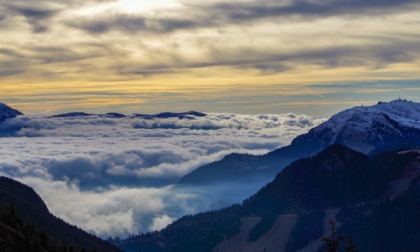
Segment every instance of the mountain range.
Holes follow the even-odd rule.
[[[360,251],[417,251],[420,246],[419,220],[420,200],[420,104],[403,100],[396,100],[389,102],[382,102],[370,107],[356,107],[339,113],[317,127],[294,139],[290,145],[260,156],[233,154],[227,156],[221,160],[201,167],[182,178],[180,184],[202,185],[227,181],[249,183],[264,176],[275,179],[242,203],[219,210],[184,217],[159,232],[139,235],[119,242],[118,246],[128,251],[315,251],[322,247],[321,237],[328,235],[328,220],[334,220],[339,224],[338,232],[344,235],[350,235]]]
[[[156,114],[134,114],[129,117],[148,119],[150,120],[158,118],[162,119],[169,118],[188,119],[193,118],[190,116],[199,117],[204,117],[207,115],[206,114],[194,111],[189,111],[187,112],[182,112],[178,113],[170,112],[164,112]],[[71,113],[67,113],[55,115],[51,116],[54,117],[77,117],[94,116],[98,116],[110,118],[122,118],[127,116],[119,113],[111,112],[103,114],[91,114],[83,112],[69,112]]]
[[[325,228],[329,219],[335,220],[339,224],[337,235],[351,236],[359,251],[417,251],[420,246],[420,217],[418,213],[420,209],[420,150],[386,152],[371,157],[342,145],[331,145],[316,155],[298,160],[289,165],[268,184],[241,204],[235,205],[219,210],[183,217],[159,232],[140,235],[118,242],[119,246],[126,251],[289,251],[318,251],[322,246],[320,238],[326,235]]]
[[[164,112],[156,114],[134,114],[129,117],[136,117],[146,119],[153,119],[158,118],[162,119],[167,118],[190,119],[193,117],[205,117],[207,114],[195,111],[188,111],[186,112],[178,112],[180,113],[172,112]],[[112,118],[122,118],[127,116],[119,113],[111,112],[103,114],[94,114],[82,112],[72,112],[68,113],[53,115],[50,117],[77,117],[94,116],[98,116]],[[0,122],[6,119],[15,117],[24,114],[17,110],[10,107],[3,103],[0,103]]]
[[[333,144],[343,144],[350,148],[366,154],[373,154],[388,150],[392,150],[404,148],[416,148],[420,146],[420,104],[404,100],[395,100],[390,102],[380,102],[372,107],[360,106],[343,111],[333,116],[325,122],[306,133],[295,138],[290,145],[281,148],[264,155],[256,156],[245,154],[231,154],[219,161],[202,166],[181,178],[178,184],[188,184],[199,185],[223,182],[239,181],[246,183],[262,179],[269,181],[288,164],[293,161],[316,153]]]

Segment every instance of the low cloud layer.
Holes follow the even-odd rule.
[[[291,141],[294,136],[303,133],[323,120],[301,115],[288,114],[280,115],[248,115],[226,114],[210,114],[204,117],[193,117],[189,119],[167,118],[144,119],[135,117],[117,118],[108,118],[97,115],[81,117],[63,117],[23,116],[8,120],[0,125],[1,135],[12,137],[3,151],[8,153],[9,158],[15,158],[7,166],[25,167],[28,161],[23,157],[30,157],[30,162],[34,162],[33,157],[37,157],[37,166],[46,168],[48,173],[56,179],[77,179],[81,185],[108,183],[108,179],[112,179],[115,183],[118,179],[123,184],[139,179],[155,180],[168,179],[176,180],[181,176],[202,165],[221,158],[226,154],[234,152],[260,154],[276,148]],[[31,171],[20,171],[22,176]]]
[[[202,165],[215,161],[232,152],[262,154],[289,143],[296,135],[304,133],[326,119],[300,115],[289,114],[277,115],[255,115],[217,114],[211,113],[204,117],[172,118],[161,118],[147,119],[136,117],[113,118],[97,115],[76,117],[21,116],[4,121],[0,126],[0,151],[2,158],[0,162],[0,174],[18,179],[34,187],[39,194],[43,197],[51,211],[62,218],[91,232],[103,236],[119,236],[159,229],[183,215],[223,206],[243,199],[257,190],[263,184],[257,184],[246,187],[239,185],[229,185],[229,190],[238,192],[226,197],[220,195],[227,185],[221,185],[210,188],[186,188],[172,185],[183,175]]]

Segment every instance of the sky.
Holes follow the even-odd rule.
[[[420,5],[419,0],[275,0],[156,0],[152,1],[132,0],[64,0],[48,1],[18,0],[12,1],[0,0],[0,101],[28,114],[50,114],[74,111],[97,113],[113,111],[124,113],[198,110],[208,112],[251,114],[275,113],[280,114],[289,112],[317,116],[329,116],[345,108],[362,104],[369,105],[381,100],[387,101],[400,97],[419,102],[420,92]]]

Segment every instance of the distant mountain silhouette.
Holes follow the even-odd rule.
[[[200,112],[194,111],[190,111],[186,112],[182,112],[178,113],[174,112],[164,112],[156,114],[134,114],[129,117],[131,117],[147,119],[149,120],[158,118],[161,119],[169,118],[188,119],[192,119],[195,117],[204,117],[207,115],[205,114]],[[82,112],[69,112],[71,113],[67,113],[50,116],[53,117],[60,118],[79,117],[94,116],[98,116],[112,118],[122,118],[127,116],[122,114],[112,112],[104,114],[93,114]]]
[[[191,184],[199,185],[223,182],[241,181],[247,183],[264,178],[268,181],[280,171],[286,165],[293,161],[316,153],[333,144],[342,144],[361,152],[372,155],[391,150],[416,148],[420,146],[420,103],[403,100],[395,100],[390,102],[381,102],[376,105],[368,107],[362,106],[349,109],[332,116],[329,120],[312,129],[307,133],[296,137],[289,145],[273,151],[265,155],[257,156],[245,154],[231,154],[221,160],[200,167],[181,178],[178,184]]]
[[[165,112],[157,114],[134,114],[134,117],[137,117],[145,119],[164,118],[172,118],[185,119],[189,119],[193,118],[190,116],[199,117],[204,117],[207,115],[205,114],[200,112],[194,111],[189,111],[187,112],[176,113],[172,112]]]
[[[93,114],[82,112],[71,112],[69,113],[60,114],[56,115],[52,115],[51,117],[56,118],[63,118],[80,117],[97,116],[101,117],[112,118],[122,118],[127,117],[123,114],[112,112],[107,113],[103,114]]]
[[[76,248],[80,251],[84,247],[87,251],[116,252],[121,250],[84,231],[52,215],[43,201],[33,189],[21,183],[6,177],[0,177],[0,238],[0,250],[5,252],[8,251],[18,251],[15,249],[20,249],[23,251],[38,251],[34,248],[38,247],[39,251],[44,251],[37,242],[33,243],[33,239],[42,239],[42,236],[47,241],[58,243],[60,245]],[[23,244],[28,241],[30,244]],[[57,249],[53,251],[62,251]]]
[[[249,251],[261,251],[268,248],[278,240],[285,239],[284,248],[277,247],[276,251],[297,251],[302,248],[311,251],[318,250],[322,244],[317,244],[325,231],[325,219],[330,215],[339,222],[338,234],[351,235],[359,251],[416,251],[420,246],[420,217],[418,213],[420,209],[420,150],[387,152],[371,157],[341,145],[333,145],[314,156],[301,159],[292,163],[276,176],[274,180],[241,204],[218,210],[181,218],[161,231],[137,236],[122,241],[117,245],[128,251],[239,251],[242,245]],[[290,226],[286,237],[282,237],[282,233],[269,231],[273,229],[280,230],[286,223]],[[244,225],[249,225],[253,219],[257,220],[251,229],[241,236],[244,231]],[[256,243],[260,246],[257,250],[251,250]]]
[[[91,114],[83,112],[69,112],[71,113],[67,113],[50,116],[53,117],[59,118],[63,117],[65,118],[72,117],[79,117],[92,116],[97,114]]]

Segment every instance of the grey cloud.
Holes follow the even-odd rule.
[[[267,18],[280,17],[285,17],[297,15],[307,18],[313,16],[319,16],[342,15],[346,14],[358,16],[359,15],[368,13],[375,14],[383,14],[387,12],[394,12],[402,10],[406,10],[412,7],[412,5],[418,5],[418,1],[414,0],[405,0],[401,1],[383,0],[366,1],[362,0],[336,0],[318,1],[296,0],[288,3],[273,1],[266,1],[264,5],[258,2],[244,3],[237,3],[233,4],[229,3],[223,3],[212,6],[211,10],[215,13],[222,13],[229,21],[238,22]]]
[[[2,21],[6,21],[12,17],[17,15],[19,16],[23,16],[31,27],[33,33],[40,33],[47,32],[52,25],[52,19],[57,16],[66,9],[76,7],[86,6],[94,4],[109,2],[113,2],[117,0],[88,0],[84,1],[76,0],[65,0],[53,1],[49,0],[43,1],[6,1],[2,0],[0,3],[0,8],[1,12],[0,17],[0,26]],[[12,21],[5,26],[13,25]]]
[[[210,5],[187,5],[183,10],[184,15],[177,18],[169,17],[153,18],[137,15],[116,14],[105,17],[99,16],[95,18],[67,22],[68,26],[84,30],[89,33],[98,34],[114,30],[126,32],[142,32],[164,34],[181,30],[216,27],[221,27],[229,25],[253,22],[266,19],[278,19],[283,22],[291,22],[296,21],[292,17],[296,16],[303,20],[319,17],[342,15],[347,15],[356,16],[368,14],[375,15],[381,15],[389,13],[393,13],[419,7],[418,1],[414,0],[393,1],[389,0],[385,0],[365,1],[361,0],[323,1],[311,1],[299,0],[287,3],[275,1],[251,2],[221,3]]]
[[[412,62],[416,60],[420,54],[419,55],[420,43],[419,45],[420,40],[414,41],[413,40],[409,41],[391,39],[382,41],[383,42],[369,44],[362,46],[343,46],[326,48],[318,50],[304,51],[293,55],[287,56],[283,59],[279,56],[279,60],[293,60],[293,59],[312,62],[329,67],[352,66],[364,66],[376,68],[381,68],[390,64],[405,62]]]
[[[38,75],[62,78],[64,74],[68,74],[75,71],[79,71],[82,72],[93,66],[90,64],[73,64],[69,66],[65,72],[57,72],[50,68],[39,68],[49,64],[67,64],[77,62],[81,62],[85,60],[94,60],[101,57],[112,57],[116,54],[123,57],[126,53],[111,46],[99,43],[78,43],[71,46],[35,46],[31,45],[23,46],[12,46],[0,48],[0,58],[2,55],[4,59],[0,61],[0,77],[12,76],[18,74],[25,77],[25,74],[32,75]]]
[[[22,5],[18,5],[13,7],[15,11],[19,12],[21,14],[29,19],[37,20],[46,19],[51,17],[57,13],[57,10],[52,9],[48,8],[43,8],[31,6]]]
[[[78,52],[74,50],[61,47],[50,47],[44,46],[46,47],[31,47],[25,48],[29,51],[34,55],[29,57],[43,64],[59,63],[66,62],[78,61],[86,59],[90,59],[102,56],[105,54],[98,48],[92,47],[91,46],[89,52]],[[83,49],[83,45],[79,45],[82,47]]]
[[[416,61],[420,55],[420,38],[416,37],[408,39],[385,38],[380,41],[371,42],[362,46],[358,45],[344,45],[305,49],[293,52],[287,52],[277,51],[274,49],[270,51],[247,48],[228,49],[223,47],[212,49],[207,59],[204,59],[200,62],[188,62],[178,63],[174,69],[173,64],[145,66],[142,71],[138,72],[133,67],[128,65],[119,67],[119,73],[126,73],[144,75],[156,73],[162,74],[167,73],[171,73],[188,69],[219,66],[226,66],[241,69],[254,69],[259,70],[261,75],[283,72],[293,70],[296,64],[307,63],[321,66],[327,68],[332,68],[354,66],[362,66],[374,69],[380,69],[394,63],[407,63]]]
[[[26,70],[22,68],[12,68],[8,69],[2,68],[0,71],[0,77],[7,77],[16,76],[25,72]],[[1,62],[0,64],[0,68],[3,64]],[[9,64],[4,64],[6,65],[8,65]]]
[[[247,63],[245,59],[242,64],[238,64],[237,67],[246,67],[264,70],[264,69],[272,67],[275,71],[278,64],[292,64],[298,62],[312,63],[318,65],[332,68],[348,66],[361,66],[379,68],[395,63],[406,62],[412,62],[418,59],[420,47],[420,39],[405,40],[390,39],[368,44],[361,46],[346,45],[340,46],[332,46],[325,48],[316,48],[289,53],[275,52],[268,54],[264,52],[255,52],[255,60],[251,61]],[[279,72],[289,68],[280,66]],[[240,55],[246,52],[240,51],[235,54]]]
[[[14,76],[25,73],[29,66],[30,66],[30,62],[26,61],[22,61],[22,54],[14,50],[5,48],[1,48],[3,49],[0,49],[0,56],[3,55],[5,59],[0,60],[0,77],[5,77]]]
[[[3,56],[14,57],[22,57],[22,54],[17,51],[13,49],[7,48],[0,48],[0,54],[5,55]]]
[[[25,17],[27,21],[32,27],[32,32],[37,33],[46,32],[49,28],[50,24],[50,20],[62,10],[56,6],[50,5],[54,2],[49,2],[37,3],[35,7],[33,3],[23,2],[15,3],[10,6],[10,10],[19,14]]]
[[[150,48],[141,49],[153,56],[150,63],[114,61],[102,67],[101,71],[112,72],[124,78],[130,78],[134,76],[150,77],[150,76],[185,72],[194,68],[225,66],[234,68],[258,70],[262,75],[289,71],[302,62],[314,64],[323,67],[362,66],[372,68],[381,68],[393,63],[412,62],[418,59],[419,43],[418,36],[408,36],[397,39],[388,37],[380,38],[367,38],[363,46],[357,45],[346,45],[344,41],[338,46],[331,46],[324,48],[310,48],[292,52],[279,51],[278,48],[238,48],[227,48],[219,44],[214,45],[212,41],[197,40],[194,46],[201,49],[203,53],[202,58],[189,59],[173,50],[157,52]],[[183,30],[221,27],[271,18],[284,18],[279,21],[290,20],[286,17],[300,15],[302,19],[327,15],[358,15],[365,12],[374,15],[379,15],[417,7],[418,1],[406,0],[397,2],[393,1],[377,0],[373,1],[348,0],[344,1],[295,1],[288,3],[281,3],[270,1],[258,2],[238,2],[233,4],[195,5],[187,5],[179,10],[179,15],[159,15],[159,9],[153,17],[147,16],[110,13],[106,17],[103,13],[95,17],[86,19],[82,17],[64,21],[67,25],[95,34],[105,33],[111,31],[122,31],[130,34],[140,32],[163,34]],[[130,55],[123,49],[99,43],[95,44],[75,44],[39,47],[29,46],[20,48],[4,48],[0,53],[6,57],[8,61],[1,61],[0,77],[35,75],[63,78],[76,72],[87,72],[98,67],[84,60],[105,57],[109,59]],[[26,5],[14,7],[22,15],[41,23],[49,20],[59,13],[59,7],[52,7],[51,3],[45,3],[36,8]],[[80,62],[60,72],[47,71],[52,68],[36,69],[40,64]],[[171,59],[159,62],[152,62],[163,55]],[[61,1],[60,4],[81,4],[80,1]]]
[[[112,30],[116,30],[130,33],[135,32],[146,32],[164,34],[162,33],[167,33],[182,29],[195,28],[199,26],[197,22],[189,19],[174,18],[152,19],[141,16],[122,14],[116,14],[106,17],[92,18],[83,20],[73,21],[68,21],[67,24],[72,27],[81,29],[94,34],[99,34],[108,32]]]

